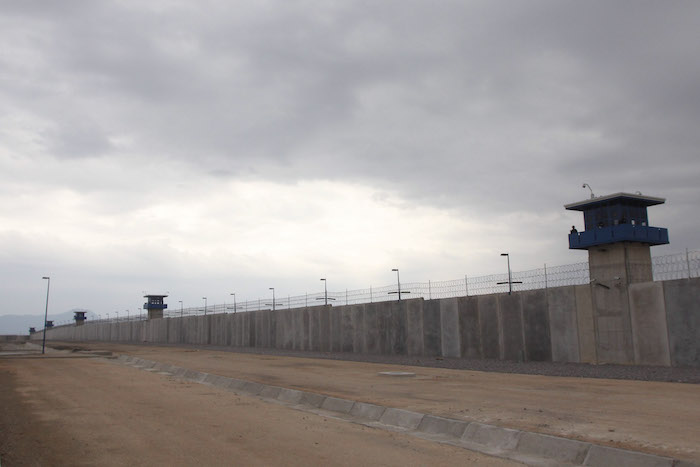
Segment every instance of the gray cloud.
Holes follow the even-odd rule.
[[[699,204],[700,146],[700,63],[696,57],[700,34],[700,5],[695,2],[560,2],[412,1],[374,2],[82,2],[5,1],[0,8],[0,38],[6,49],[0,56],[0,132],[14,158],[4,160],[3,200],[22,192],[54,187],[89,193],[106,214],[128,212],[157,199],[168,189],[199,194],[182,180],[199,177],[214,180],[271,180],[292,184],[305,180],[330,180],[358,183],[400,193],[408,203],[455,209],[456,215],[475,215],[487,221],[509,214],[562,215],[562,204],[587,197],[580,184],[588,181],[599,194],[627,190],[669,197],[668,209],[657,214],[679,246],[700,246],[692,211]],[[536,226],[532,230],[555,246],[570,222],[564,219],[561,226]],[[81,160],[109,163],[114,177],[106,179],[74,164]],[[59,161],[66,170],[37,168],[31,177],[17,161],[49,160]],[[117,178],[131,167],[143,167],[143,179],[132,180]],[[167,180],[146,182],[165,167],[173,167]]]

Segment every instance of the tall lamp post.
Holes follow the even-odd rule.
[[[236,300],[236,293],[230,293],[231,296],[233,296],[234,302],[234,313],[236,313],[236,307],[237,309]]]
[[[320,280],[324,282],[324,297],[316,297],[316,300],[324,300],[325,305],[327,306],[329,300],[333,301],[337,299],[332,297],[330,298],[328,297],[327,290],[327,282],[326,278],[321,278]]]
[[[497,282],[497,284],[503,284],[508,283],[509,287],[509,291],[508,294],[511,295],[512,293],[512,284],[522,284],[522,281],[513,281],[512,278],[510,264],[509,257],[509,253],[501,253],[501,256],[503,256],[507,257],[508,271],[508,280],[506,283],[505,281],[501,282]]]
[[[180,305],[181,309],[181,319],[183,316],[183,311],[184,313],[183,306],[183,301],[181,300],[179,300]]]
[[[394,268],[391,270],[397,273],[397,292],[389,292],[389,294],[397,293],[398,297],[399,302],[401,299],[401,295],[402,293],[407,294],[411,292],[409,291],[401,291],[401,286],[400,279],[399,270],[398,268]]]
[[[44,280],[47,280],[47,292],[46,296],[45,317],[42,342],[42,354],[46,353],[45,352],[46,329],[48,309],[49,292],[50,286],[50,277],[46,276],[41,278]]]
[[[505,256],[507,258],[508,272],[509,296],[511,293],[512,295],[512,279],[510,266],[509,257],[509,253],[502,253],[501,256]]]
[[[207,311],[207,297],[203,297],[204,302],[205,300],[204,314],[206,317]]]
[[[397,289],[398,293],[397,293],[399,302],[401,299],[401,295],[400,280],[399,269],[397,268],[393,268],[392,271],[395,271],[397,274]]]
[[[274,313],[275,309],[275,288],[273,287],[271,287],[268,289],[272,291],[272,299],[273,297],[272,304],[272,310]]]

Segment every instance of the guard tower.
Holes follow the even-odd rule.
[[[169,295],[146,295],[143,297],[147,299],[146,303],[142,307],[148,311],[148,319],[156,319],[163,318],[163,311],[167,308],[167,304],[164,303],[164,299]]]
[[[50,328],[54,327],[54,323],[53,320],[47,320],[45,323],[45,328]]]
[[[665,199],[637,194],[617,193],[565,205],[566,210],[583,211],[585,230],[579,233],[574,227],[569,235],[569,249],[588,249],[590,278],[592,282],[621,281],[626,284],[653,281],[650,249],[652,245],[669,244],[668,229],[650,226],[648,220],[647,207],[665,203]]]
[[[86,319],[86,311],[74,311],[74,318],[76,326],[80,326],[83,325]]]

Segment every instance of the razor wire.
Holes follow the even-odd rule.
[[[427,300],[504,293],[509,291],[508,277],[507,273],[478,276],[466,276],[460,279],[437,281],[401,283],[401,299],[423,298]],[[325,297],[323,292],[300,295],[275,296],[274,303],[272,297],[242,301],[235,304],[231,303],[208,305],[206,309],[202,306],[168,310],[163,314],[167,317],[190,316],[209,314],[230,313],[264,310],[280,310],[320,306],[325,304]],[[590,283],[589,266],[588,261],[556,266],[544,265],[540,268],[523,271],[511,271],[511,285],[514,292],[584,284]],[[682,253],[652,257],[653,280],[658,281],[700,277],[700,250],[692,250]],[[344,305],[353,305],[397,300],[397,284],[384,286],[350,290],[328,291],[328,304],[337,306]]]

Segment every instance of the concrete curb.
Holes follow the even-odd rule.
[[[402,429],[411,431],[416,430],[421,422],[424,415],[419,413],[395,408],[387,408],[379,420],[379,422],[383,424],[397,427]]]
[[[350,415],[367,420],[376,421],[380,419],[386,409],[385,407],[367,403],[359,402],[355,402],[350,412]]]
[[[469,424],[469,422],[445,418],[426,414],[422,418],[417,428],[417,430],[425,433],[439,435],[447,436],[452,438],[461,439]]]
[[[351,410],[354,404],[354,401],[348,400],[332,397],[326,397],[321,406],[321,409],[344,414],[348,414]]]
[[[326,397],[322,395],[308,392],[304,392],[301,399],[300,404],[307,406],[315,408],[320,408],[324,401]]]
[[[507,451],[515,449],[518,443],[518,440],[522,432],[518,430],[503,428],[491,425],[484,424],[476,422],[470,422],[462,437],[462,441],[484,445],[494,449]]]
[[[421,437],[500,457],[507,458],[537,466],[568,465],[579,465],[593,467],[614,466],[621,467],[700,467],[696,464],[671,458],[597,445],[590,443],[548,435],[511,429],[475,422],[470,422],[355,401],[216,375],[128,356],[121,355],[110,360],[146,371],[158,368],[174,377],[189,381],[218,387],[238,393],[258,397],[319,414],[318,410],[336,413],[351,421],[379,428],[383,427],[401,431]]]
[[[646,454],[639,453],[608,447],[592,445],[589,450],[583,465],[594,467],[614,466],[621,467],[673,467],[675,465],[673,459]]]
[[[591,445],[592,444],[583,442],[557,437],[537,433],[523,432],[519,438],[515,451],[521,454],[547,458],[576,465],[582,464]]]

